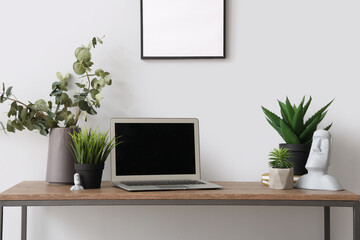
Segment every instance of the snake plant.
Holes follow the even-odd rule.
[[[305,95],[301,102],[298,106],[292,105],[290,101],[287,97],[285,102],[278,101],[280,108],[282,118],[262,106],[262,109],[266,116],[266,118],[269,123],[280,135],[287,144],[311,144],[313,134],[317,129],[318,124],[323,120],[327,113],[327,109],[334,100],[334,99],[315,113],[315,114],[305,121],[305,115],[309,107],[312,100],[311,95],[309,99],[305,104]],[[323,129],[328,130],[332,125],[332,123]]]

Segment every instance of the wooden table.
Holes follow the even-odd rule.
[[[353,193],[348,191],[319,191],[299,189],[285,190],[273,190],[266,186],[258,182],[215,182],[225,188],[218,190],[189,190],[167,191],[133,192],[128,192],[116,187],[113,187],[110,182],[103,182],[101,188],[97,189],[78,191],[70,191],[70,185],[51,185],[45,182],[40,181],[22,182],[5,191],[0,194],[0,240],[2,240],[3,220],[3,207],[17,206],[22,208],[21,240],[26,240],[27,222],[27,206],[72,206],[125,205],[246,205],[269,206],[315,206],[324,208],[324,240],[330,240],[330,207],[353,207],[353,240],[360,240],[360,218],[359,195]]]

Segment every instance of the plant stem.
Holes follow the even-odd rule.
[[[77,109],[74,121],[75,121],[75,124],[76,126],[79,119],[81,112],[80,108],[78,106]],[[86,70],[85,71],[86,76],[81,76],[83,77],[87,77],[88,83],[88,88],[89,90],[91,85],[90,76]]]

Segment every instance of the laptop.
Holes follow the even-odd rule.
[[[214,189],[221,188],[220,186],[200,179],[200,162],[199,139],[199,123],[197,119],[191,118],[182,119],[172,118],[117,118],[111,120],[111,138],[122,137],[117,140],[123,142],[117,145],[111,152],[111,178],[114,185],[129,191],[168,190],[201,189]]]

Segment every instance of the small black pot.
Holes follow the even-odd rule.
[[[100,188],[101,184],[102,177],[102,173],[104,168],[104,163],[100,164],[79,164],[75,163],[75,169],[78,174],[79,172],[81,184],[84,188],[85,189],[91,189]]]
[[[291,156],[288,160],[293,163],[294,167],[294,175],[302,175],[307,174],[307,171],[305,167],[310,152],[311,144],[279,144],[279,147],[286,148],[290,151]]]

